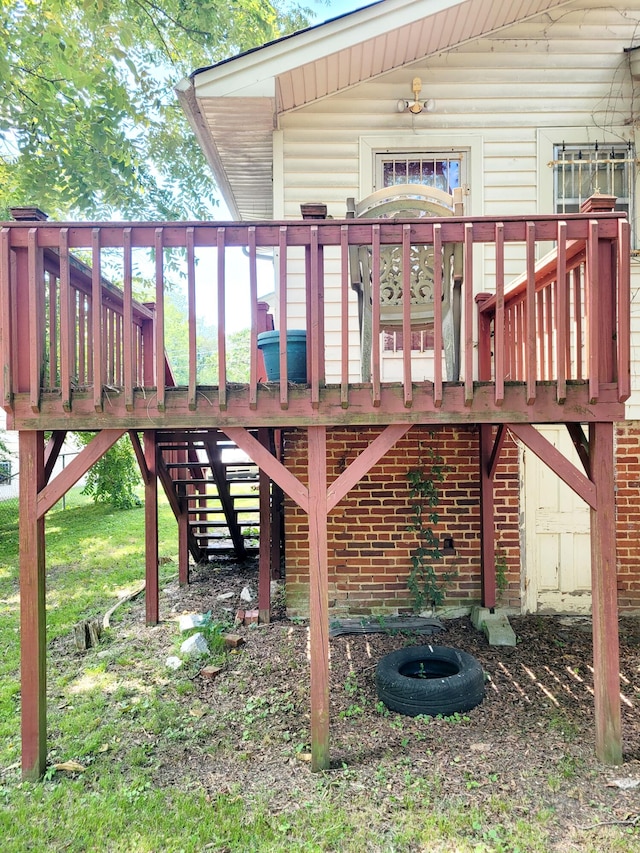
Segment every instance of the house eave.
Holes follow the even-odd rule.
[[[570,5],[575,0],[520,0],[516,3],[496,3],[492,0],[382,0],[369,6],[195,72],[180,84],[177,90],[190,92],[192,96],[186,110],[223,195],[234,215],[241,219],[272,217],[272,147],[264,135],[272,132],[264,112],[260,110],[260,127],[253,118],[252,105],[261,101],[274,104],[274,117],[347,90],[396,69],[444,52],[560,7]],[[236,157],[250,162],[254,188],[247,200],[249,208],[240,200],[232,172],[237,172]],[[222,129],[217,126],[217,114],[224,116]],[[253,126],[248,125],[247,116],[252,116]]]

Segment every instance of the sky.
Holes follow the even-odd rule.
[[[363,7],[369,5],[372,0],[330,0],[329,4],[321,0],[308,0],[302,5],[308,5],[312,12],[315,24]]]

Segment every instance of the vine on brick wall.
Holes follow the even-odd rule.
[[[412,516],[407,530],[416,533],[419,545],[411,552],[412,567],[406,584],[413,597],[414,607],[417,613],[430,606],[434,609],[443,603],[446,588],[455,573],[437,573],[434,563],[442,557],[439,547],[439,540],[432,527],[438,523],[439,517],[437,510],[440,501],[439,486],[444,482],[445,474],[449,469],[444,463],[443,459],[431,446],[428,452],[429,460],[416,468],[411,469],[406,473],[409,484]]]

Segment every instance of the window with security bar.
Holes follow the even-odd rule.
[[[376,188],[380,189],[401,184],[420,184],[426,186],[434,187],[450,194],[463,183],[463,153],[424,153],[390,154],[378,154],[376,160]]]
[[[633,223],[634,205],[634,193],[636,158],[631,143],[570,145],[563,144],[554,146],[554,159],[551,164],[554,170],[554,204],[557,213],[570,213],[579,212],[581,204],[594,193],[616,196],[616,209],[628,212],[629,221]]]

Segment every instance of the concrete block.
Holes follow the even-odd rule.
[[[477,630],[482,630],[483,624],[487,618],[491,618],[494,614],[491,613],[490,609],[477,605],[472,608],[471,615],[471,619],[472,623]]]
[[[487,608],[476,606],[472,609],[471,618],[474,627],[478,630],[482,630],[486,635],[491,646],[516,646],[516,637],[506,615],[502,612],[492,612]]]
[[[491,646],[507,646],[516,647],[516,636],[505,614],[495,614],[490,618],[485,620],[483,628]]]

